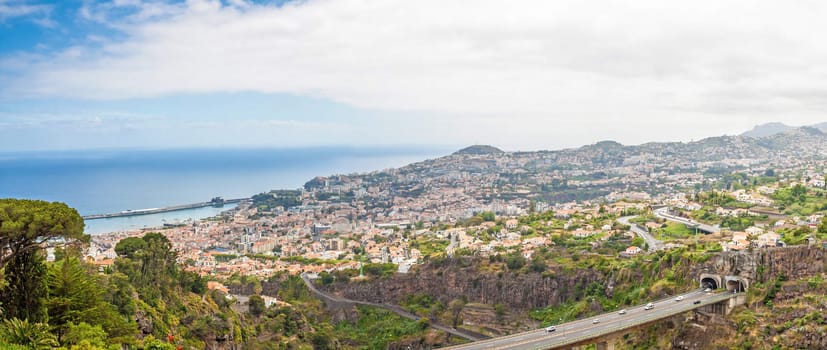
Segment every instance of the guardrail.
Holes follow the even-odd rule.
[[[552,340],[543,346],[534,348],[534,350],[544,350],[553,347],[559,347],[571,345],[583,342],[592,339],[597,338],[618,332],[630,328],[639,326],[661,319],[667,318],[711,304],[727,300],[739,294],[719,293],[717,297],[713,297],[704,300],[698,304],[691,304],[687,303],[688,307],[684,307],[664,315],[650,315],[635,319],[626,324],[608,328],[600,331],[595,334],[584,335],[573,338],[562,340],[558,340],[556,343]]]
[[[535,349],[545,349],[565,346],[580,343],[590,339],[598,338],[604,336],[626,329],[635,327],[661,319],[669,317],[732,298],[741,294],[720,293],[707,299],[702,300],[701,304],[695,304],[687,303],[682,307],[677,310],[661,315],[648,314],[638,318],[630,319],[627,323],[611,327],[592,334],[578,336],[574,338],[558,339],[548,338],[549,342]],[[534,333],[541,332],[541,328],[490,339],[483,342],[497,342],[527,335]],[[475,341],[471,343],[442,348],[458,350],[477,344]],[[581,318],[555,326],[559,327],[566,324],[578,322],[596,317],[600,318],[600,315]],[[673,295],[652,301],[652,303],[659,303],[674,299]],[[700,292],[704,289],[697,289],[686,293]],[[505,349],[509,346],[501,346],[496,349]],[[635,308],[644,306],[638,304]]]

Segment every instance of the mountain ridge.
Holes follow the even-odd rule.
[[[615,141],[605,140],[572,148],[527,150],[517,151],[503,151],[493,146],[483,145],[474,145],[466,147],[455,152],[450,155],[487,155],[510,154],[553,153],[562,153],[587,151],[636,153],[641,152],[653,152],[658,149],[690,150],[696,148],[731,146],[748,147],[758,147],[755,149],[762,149],[777,150],[791,144],[802,137],[816,138],[827,143],[827,122],[811,126],[791,127],[781,132],[774,133],[759,137],[744,135],[729,135],[711,136],[699,140],[686,142],[680,141],[651,142],[635,145],[625,145]],[[487,148],[495,151],[486,152]]]
[[[740,134],[740,136],[743,136],[755,138],[761,138],[775,135],[797,129],[804,128],[813,128],[823,132],[827,132],[827,122],[824,122],[810,125],[798,126],[793,126],[785,124],[781,122],[768,122],[770,123],[758,124],[751,129]]]

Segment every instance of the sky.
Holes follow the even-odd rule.
[[[220,1],[68,0],[62,1],[0,0],[0,151],[60,150],[105,148],[266,147],[493,144],[507,150],[559,149],[610,139],[629,145],[655,141],[686,141],[746,131],[756,124],[773,122],[802,125],[827,122],[827,1],[675,1],[653,0],[624,1],[558,0],[519,1],[387,0]]]

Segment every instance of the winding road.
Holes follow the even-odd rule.
[[[665,247],[662,241],[658,240],[651,235],[646,228],[637,224],[629,222],[629,221],[637,216],[624,216],[626,217],[621,217],[616,220],[619,223],[625,225],[630,226],[630,231],[636,234],[645,240],[648,246],[648,251],[652,252],[653,251],[661,250]]]
[[[658,217],[666,220],[675,222],[683,224],[691,228],[696,228],[701,231],[709,233],[715,233],[720,232],[720,227],[701,223],[693,220],[677,216],[670,214],[668,208],[661,208],[653,211],[654,215]]]
[[[369,306],[383,308],[393,312],[403,317],[417,321],[423,317],[421,317],[405,310],[398,306],[389,304],[367,302],[363,301],[342,298],[328,294],[322,291],[318,290],[309,276],[303,273],[301,277],[308,289],[318,297],[327,302],[332,302],[338,304],[352,304]],[[489,338],[481,334],[477,334],[441,325],[430,320],[429,326],[434,329],[438,330],[472,341],[478,341]]]

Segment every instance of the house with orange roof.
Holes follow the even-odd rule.
[[[634,246],[630,246],[625,249],[625,253],[630,255],[634,255],[638,254],[642,252],[642,250],[640,247]]]
[[[225,293],[229,293],[229,289],[223,284],[219,282],[215,281],[208,281],[207,284],[207,289],[210,290],[217,290],[221,291]]]

